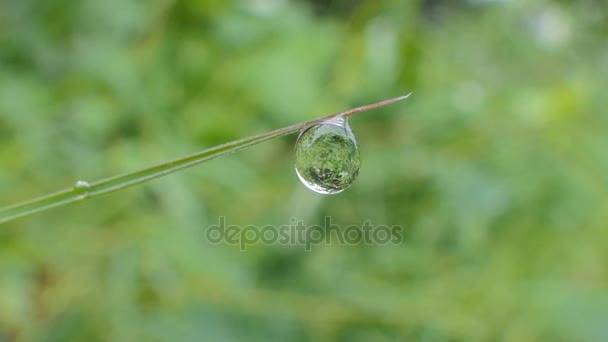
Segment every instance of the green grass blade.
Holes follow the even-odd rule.
[[[136,171],[108,178],[91,183],[87,191],[77,187],[67,189],[48,195],[43,196],[24,202],[0,209],[0,223],[4,223],[15,219],[74,202],[113,192],[163,176],[242,149],[268,140],[298,132],[306,128],[337,116],[343,116],[348,117],[369,110],[390,104],[407,98],[410,94],[403,96],[364,106],[310,121],[296,124],[257,135],[230,142],[189,155],[162,163]]]

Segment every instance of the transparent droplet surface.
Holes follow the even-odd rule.
[[[74,193],[78,195],[79,198],[85,198],[89,195],[90,187],[89,183],[85,181],[81,180],[80,180],[75,183],[75,184],[73,188]]]
[[[297,175],[304,185],[315,192],[323,194],[337,194],[349,188],[358,176],[361,163],[361,158],[358,143],[345,117],[336,117],[311,127],[302,132],[297,141],[295,149],[296,158],[295,167]]]

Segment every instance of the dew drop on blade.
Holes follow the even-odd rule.
[[[82,180],[78,180],[75,184],[73,188],[74,193],[80,198],[86,198],[89,194],[90,186],[88,182]]]
[[[348,189],[358,176],[361,160],[358,144],[346,118],[340,116],[310,127],[301,133],[297,141],[295,149],[296,158],[295,167],[297,175],[304,185],[313,191],[322,194],[336,194]]]

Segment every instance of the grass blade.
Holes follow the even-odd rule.
[[[113,192],[163,176],[245,148],[268,140],[298,132],[306,128],[337,116],[343,116],[348,117],[402,100],[410,96],[407,95],[352,109],[310,121],[296,124],[264,133],[219,145],[187,156],[165,162],[136,171],[97,181],[90,184],[86,192],[83,187],[77,186],[0,209],[0,223],[4,223],[15,219],[74,202]]]

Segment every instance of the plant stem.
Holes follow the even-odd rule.
[[[309,127],[338,116],[348,117],[402,100],[408,97],[411,93],[407,95],[360,107],[306,122],[296,124],[257,135],[234,141],[214,147],[183,157],[165,162],[136,171],[116,176],[97,181],[90,184],[80,181],[74,187],[0,209],[0,223],[4,223],[20,217],[26,216],[49,209],[120,190],[138,184],[190,167],[222,155],[237,151],[250,146],[270,139],[287,135],[304,130]]]

